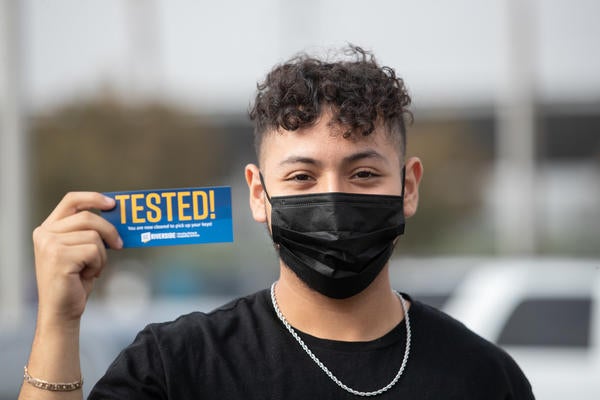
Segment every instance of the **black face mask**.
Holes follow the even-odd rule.
[[[395,239],[404,232],[405,221],[403,207],[404,182],[401,196],[342,193],[325,193],[271,197],[267,193],[262,176],[260,176],[267,198],[272,207],[271,216],[272,239],[278,248],[280,258],[303,281],[311,288],[328,297],[341,299],[356,295],[370,285],[388,261],[393,251]]]

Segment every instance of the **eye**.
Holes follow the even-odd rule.
[[[357,172],[352,176],[359,179],[365,179],[379,177],[380,175],[373,172],[374,171],[366,170],[362,170]]]
[[[296,174],[289,178],[288,180],[293,181],[305,182],[311,180],[312,178],[311,176],[307,174],[299,173],[300,174]]]

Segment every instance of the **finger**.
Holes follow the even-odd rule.
[[[70,258],[78,260],[79,271],[73,271],[78,273],[82,279],[90,279],[100,275],[105,264],[106,256],[106,251],[103,246],[96,243],[88,243],[74,246],[66,248]]]
[[[81,250],[83,251],[89,251],[90,255],[89,262],[85,264],[84,268],[81,270],[80,275],[84,280],[89,280],[100,276],[106,264],[106,250],[102,243],[95,243],[93,244],[81,245],[86,247]]]
[[[98,215],[88,211],[83,211],[76,214],[68,216],[45,226],[45,228],[54,233],[66,233],[92,230],[98,232],[102,240],[103,240],[112,248],[118,249],[122,248],[122,241],[117,230],[110,222]]]
[[[114,199],[97,192],[68,192],[63,198],[42,225],[56,221],[63,218],[77,213],[82,210],[93,209],[107,210],[112,208],[116,205]]]
[[[90,263],[94,269],[100,268],[107,260],[106,250],[98,232],[94,231],[78,231],[76,232],[60,233],[60,234],[49,232],[40,233],[35,243],[36,265],[36,271],[44,275],[49,273],[58,272],[57,265],[65,274],[80,273]],[[85,249],[89,251],[82,251]]]
[[[79,231],[64,233],[60,235],[61,246],[65,246],[76,247],[76,246],[92,244],[96,246],[98,250],[100,258],[100,262],[103,266],[107,261],[107,255],[103,240],[98,232],[93,230],[89,230],[87,231]]]

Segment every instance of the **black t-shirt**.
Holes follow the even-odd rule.
[[[354,399],[358,397],[341,389],[314,363],[278,319],[273,309],[268,290],[236,300],[210,313],[193,312],[172,322],[150,325],[140,332],[132,344],[123,350],[94,388],[88,399],[167,399],[176,400],[195,399]],[[406,368],[400,380],[388,391],[375,398],[380,399],[461,399],[534,399],[530,385],[517,365],[507,353],[472,332],[459,322],[436,309],[414,300],[409,311],[412,343]],[[366,342],[344,342],[321,339],[299,332],[300,336],[320,360],[345,384],[359,391],[372,391],[387,385],[398,372],[405,350],[406,328],[404,321],[378,340]]]

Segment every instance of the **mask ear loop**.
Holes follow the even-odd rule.
[[[270,204],[272,204],[271,201],[271,199],[266,189],[266,187],[262,173],[262,172],[259,171],[259,176],[261,184],[263,188],[264,194],[265,192],[266,197]]]
[[[404,208],[404,204],[405,198],[404,200],[405,190],[405,176],[406,166],[404,165],[402,169],[402,181],[401,198],[402,212]],[[399,234],[393,242],[393,247],[395,247],[399,239],[400,235],[404,234],[405,227],[403,225]]]
[[[272,204],[271,199],[266,189],[266,187],[262,173],[262,172],[259,171],[259,176],[261,184],[262,184],[263,190],[267,199],[270,204]],[[270,233],[272,238],[273,236],[272,230],[277,228],[272,226],[268,215],[267,216],[267,228],[269,231],[269,226],[271,231]],[[274,243],[276,249],[279,251],[279,246],[281,246],[277,243]],[[265,213],[266,211],[266,205],[265,207]]]
[[[405,178],[406,166],[404,165],[402,169],[402,188],[401,193],[402,201],[404,201],[405,189]],[[261,174],[261,178],[262,180],[262,176]],[[264,187],[264,184],[263,185]]]

